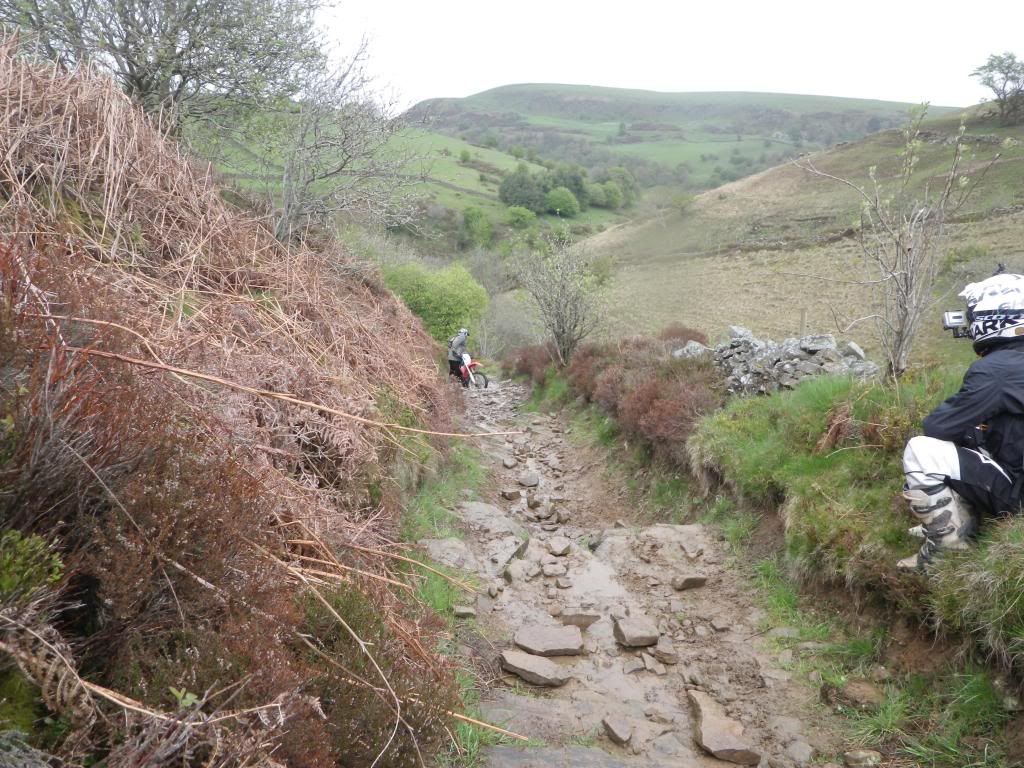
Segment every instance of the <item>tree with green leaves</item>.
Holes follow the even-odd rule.
[[[992,91],[999,118],[1003,122],[1009,124],[1024,120],[1024,61],[1019,60],[1011,51],[1000,54],[991,54],[986,63],[972,72],[971,76],[979,79],[980,83]]]
[[[319,0],[87,0],[0,0],[0,23],[21,27],[44,54],[70,69],[90,62],[106,70],[147,113],[160,116],[165,126],[177,130],[187,118],[219,112],[224,102],[254,101],[292,95],[299,91],[309,64],[315,65],[323,58],[316,18],[324,3]]]
[[[546,210],[545,191],[539,179],[531,173],[526,163],[520,163],[513,172],[505,176],[499,186],[498,194],[501,201],[510,206],[519,206],[524,207],[536,213],[542,213]]]
[[[537,218],[535,213],[529,209],[521,206],[511,206],[507,212],[507,222],[510,227],[521,230],[528,229],[536,223]]]
[[[490,244],[493,236],[493,226],[486,213],[478,207],[470,206],[463,211],[463,217],[462,230],[460,234],[460,239],[462,247],[484,247]]]

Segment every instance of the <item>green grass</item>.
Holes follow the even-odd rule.
[[[838,629],[834,621],[822,618],[817,615],[802,608],[797,586],[794,581],[784,574],[778,558],[770,557],[757,562],[754,566],[754,581],[759,589],[761,597],[760,603],[764,606],[770,626],[777,627],[789,627],[799,630],[799,641],[824,641],[835,635]],[[738,549],[743,546],[741,542],[733,546]]]
[[[477,448],[464,444],[457,444],[450,452],[444,465],[432,478],[428,480],[406,504],[402,520],[402,538],[407,541],[414,541],[425,538],[461,537],[457,516],[452,510],[455,505],[467,498],[461,493],[465,488],[477,494],[485,478],[481,455]]]
[[[0,730],[13,729],[25,734],[34,734],[39,726],[42,709],[42,703],[37,689],[26,680],[18,669],[8,669],[0,673]]]
[[[558,410],[568,402],[571,396],[570,388],[567,380],[557,374],[553,366],[549,371],[543,384],[534,387],[528,400],[522,407],[523,412],[545,412]]]
[[[957,385],[961,371],[951,370],[918,376],[895,389],[838,378],[820,378],[803,384],[795,390],[764,398],[737,399],[702,422],[690,443],[692,452],[704,466],[715,467],[731,489],[748,504],[779,507],[786,523],[786,564],[806,577],[878,586],[894,573],[893,561],[912,547],[905,534],[906,522],[893,506],[903,479],[899,456],[906,439],[918,428],[921,418]],[[847,414],[849,436],[835,445],[818,446],[829,427],[831,414]]]
[[[854,740],[866,746],[884,745],[898,757],[937,768],[963,768],[970,766],[1001,768],[1006,764],[998,736],[1010,718],[1002,705],[1000,694],[988,672],[973,667],[960,671],[947,671],[932,677],[918,676],[895,682],[887,687],[885,701],[877,712],[852,714]]]
[[[896,571],[895,561],[918,546],[906,533],[909,518],[898,494],[903,480],[899,456],[908,437],[918,432],[922,417],[959,385],[963,368],[955,365],[914,375],[898,389],[837,379],[818,379],[801,385],[795,391],[764,398],[735,400],[702,422],[689,445],[701,464],[714,468],[745,507],[777,508],[786,521],[782,566],[786,572],[810,581],[850,585],[896,609],[920,616],[928,612],[944,628],[973,638],[1004,669],[1024,670],[1024,520],[1017,518],[987,524],[976,546],[963,553],[948,553],[925,578]],[[728,538],[742,542],[752,527],[751,519],[729,513],[721,523]],[[818,446],[834,414],[848,418],[848,436],[835,445]]]
[[[738,507],[728,496],[717,496],[708,508],[702,519],[707,522],[718,526],[730,547],[736,553],[748,544],[757,529],[759,522],[759,516],[748,509]]]

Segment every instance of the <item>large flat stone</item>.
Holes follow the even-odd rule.
[[[541,566],[536,562],[518,559],[512,559],[501,572],[504,579],[511,584],[520,584],[538,576],[541,572]]]
[[[580,655],[583,650],[583,642],[580,628],[571,624],[560,626],[535,626],[523,627],[514,634],[514,643],[527,652],[542,656]]]
[[[588,610],[584,610],[576,606],[564,608],[560,614],[559,618],[563,624],[576,626],[582,629],[586,629],[601,618],[601,614]]]
[[[568,670],[544,657],[510,649],[501,652],[500,661],[502,668],[535,685],[557,687],[565,684],[572,676]]]
[[[540,483],[540,475],[536,472],[528,471],[521,474],[518,479],[518,483],[522,486],[529,488],[537,487]]]
[[[671,584],[674,589],[680,591],[692,589],[704,586],[707,581],[706,575],[700,574],[689,574],[687,575],[677,575],[672,578]]]
[[[556,556],[562,556],[568,554],[571,547],[571,543],[569,539],[563,536],[555,536],[548,540],[547,545],[549,552]]]
[[[497,506],[482,502],[463,502],[458,505],[458,509],[462,518],[470,527],[494,536],[510,535],[522,540],[528,539],[528,531],[519,523],[513,519]]]
[[[610,740],[621,746],[626,744],[631,740],[633,733],[633,727],[631,723],[623,717],[614,715],[608,715],[602,721],[602,725]]]
[[[475,572],[479,569],[479,563],[465,542],[456,538],[448,538],[444,539],[424,539],[417,542],[432,560],[443,565],[460,570]]]
[[[490,575],[497,575],[503,572],[507,565],[514,559],[522,556],[528,545],[528,540],[519,538],[513,535],[504,535],[490,540],[484,545],[485,551],[485,558],[484,566]]]
[[[694,690],[689,690],[687,694],[694,711],[694,737],[698,744],[716,758],[741,765],[757,765],[762,757],[756,750],[750,740],[744,737],[744,729],[740,723],[728,717],[721,705],[707,694]]]
[[[614,635],[617,642],[628,647],[644,647],[656,644],[660,635],[657,627],[649,618],[642,616],[615,619]]]

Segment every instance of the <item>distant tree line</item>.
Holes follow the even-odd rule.
[[[614,167],[603,170],[592,179],[581,165],[560,164],[550,169],[534,172],[524,163],[520,163],[516,170],[506,175],[499,186],[499,199],[507,205],[527,210],[536,214],[547,213],[570,218],[591,207],[596,207],[614,210],[634,205],[639,189],[636,180],[628,170],[622,167]]]

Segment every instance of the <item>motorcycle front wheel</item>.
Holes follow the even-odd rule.
[[[488,387],[489,383],[488,378],[484,372],[477,370],[470,374],[472,384],[475,388],[484,389]]]

